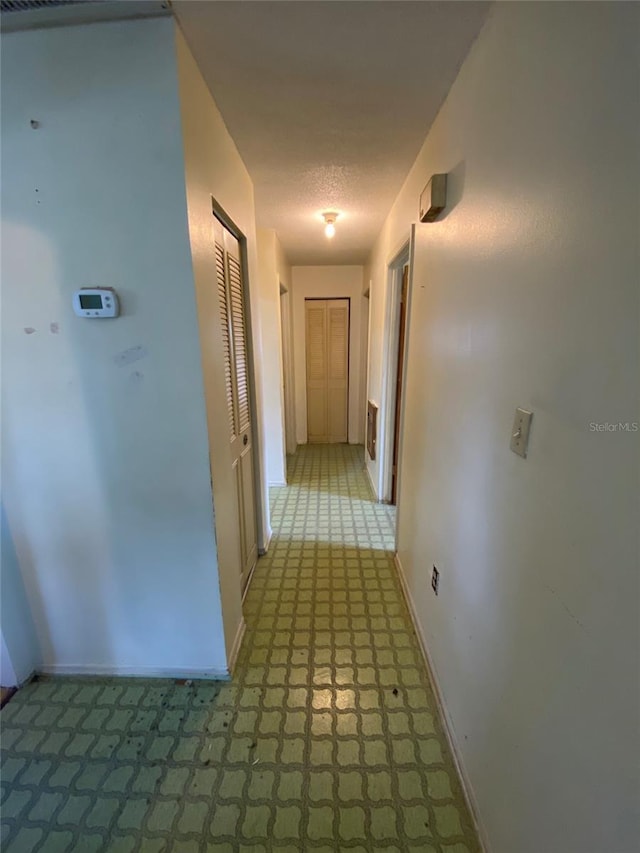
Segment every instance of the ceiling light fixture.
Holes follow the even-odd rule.
[[[334,237],[335,233],[335,223],[339,215],[335,212],[326,212],[322,214],[325,224],[325,233],[326,237],[330,239]]]

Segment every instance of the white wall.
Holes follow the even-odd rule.
[[[283,381],[283,345],[281,321],[281,298],[280,287],[290,288],[291,270],[274,229],[257,229],[257,249],[259,276],[261,337],[263,342],[262,364],[265,435],[265,453],[268,485],[286,485],[285,403]]]
[[[363,329],[362,314],[368,310],[367,300],[363,297],[363,268],[359,266],[294,266],[292,270],[293,290],[293,347],[295,367],[295,395],[297,440],[299,444],[307,443],[306,371],[305,298],[333,299],[338,298],[350,298],[350,324],[348,440],[351,445],[364,442],[364,402],[362,391],[361,371],[367,367],[362,364],[361,338]]]
[[[4,634],[0,631],[0,684],[3,687],[13,687],[19,685],[19,680],[14,668],[9,651],[4,638]]]
[[[250,316],[254,349],[253,353],[258,430],[252,441],[259,446],[260,468],[256,489],[262,523],[258,546],[263,551],[271,534],[269,525],[264,448],[266,444],[262,403],[264,390],[260,280],[257,253],[253,184],[180,30],[176,28],[176,38],[185,162],[189,231],[198,309],[211,459],[221,593],[226,643],[229,656],[236,650],[243,624],[239,578],[240,568],[238,502],[229,449],[229,431],[224,373],[223,347],[217,291],[214,274],[212,196],[246,237],[250,299]]]
[[[0,672],[0,685],[7,687],[17,686],[27,680],[42,664],[42,658],[31,611],[25,590],[19,563],[4,509],[0,504],[1,525],[0,530],[1,561],[0,592],[1,651]]]
[[[3,502],[34,619],[45,670],[55,671],[145,673],[180,672],[225,673],[226,666],[208,462],[208,440],[187,221],[173,21],[163,20],[110,23],[7,34],[2,36],[2,427]],[[116,320],[90,321],[73,316],[72,291],[86,285],[115,286],[122,300],[122,316]]]
[[[434,172],[450,173],[450,204],[439,222],[420,227],[409,315],[409,352],[399,508],[399,555],[490,847],[496,853],[627,853],[638,848],[638,758],[639,752],[638,433],[591,431],[591,422],[639,421],[638,347],[640,122],[638,92],[638,4],[497,3],[462,69],[393,208],[372,256],[372,362],[368,393],[379,395],[381,336],[388,260],[407,236],[422,187]],[[530,407],[534,413],[529,455],[525,461],[508,450],[515,406]],[[440,596],[434,597],[428,580],[434,563],[441,571]]]

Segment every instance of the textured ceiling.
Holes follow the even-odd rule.
[[[252,177],[255,188],[258,224],[276,230],[292,264],[363,264],[385,218],[466,55],[485,18],[489,4],[477,2],[413,2],[374,0],[273,2],[178,0],[173,6],[182,30]],[[333,209],[341,213],[331,242],[324,235],[320,212]]]

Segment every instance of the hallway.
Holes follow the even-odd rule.
[[[344,445],[302,446],[290,462],[290,486],[272,489],[274,536],[268,555],[259,561],[245,604],[247,631],[232,684],[62,679],[32,683],[17,694],[2,713],[3,848],[12,853],[79,851],[197,853],[201,851],[229,851],[377,850],[474,852],[478,849],[435,707],[433,695],[393,567],[393,509],[373,502],[362,466],[363,447]]]
[[[10,853],[293,853],[300,850],[525,853],[629,853],[640,849],[640,598],[638,594],[640,429],[640,211],[635,177],[640,174],[639,2],[286,2],[2,0],[1,158],[2,442],[0,521],[0,686],[27,685],[1,710],[0,847]],[[393,496],[397,469],[399,512],[381,503]]]

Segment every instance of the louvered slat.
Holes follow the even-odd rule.
[[[347,346],[348,326],[347,313],[346,308],[331,308],[329,312],[329,350],[330,354],[329,377],[335,380],[346,379],[347,361]]]
[[[307,370],[308,380],[325,380],[325,370],[326,356],[325,345],[326,341],[325,332],[325,307],[308,307],[307,312]]]
[[[227,402],[230,433],[232,439],[237,435],[236,420],[233,394],[231,342],[229,324],[229,310],[227,290],[225,284],[225,276],[224,249],[217,242],[215,248],[216,277],[220,310],[220,315],[224,354],[225,386]]]
[[[240,265],[236,258],[228,254],[229,287],[231,300],[231,312],[233,335],[233,346],[237,386],[238,414],[238,424],[240,433],[249,428],[250,422],[249,387],[248,375],[246,329],[244,311],[244,298],[242,277]]]

